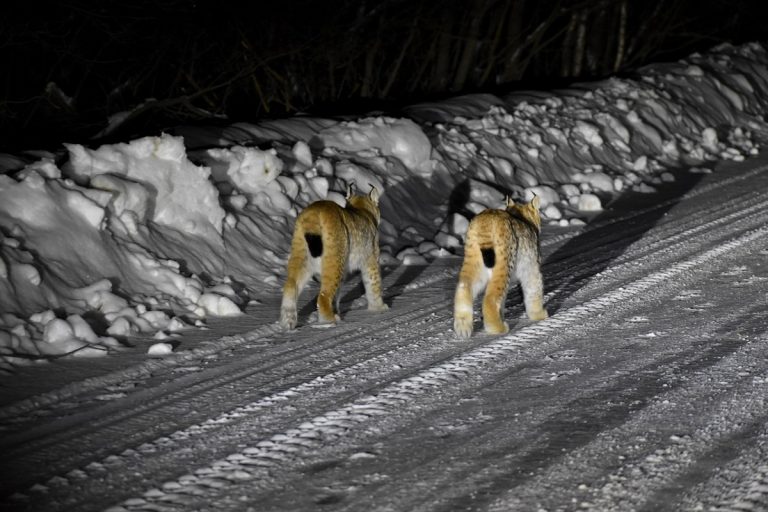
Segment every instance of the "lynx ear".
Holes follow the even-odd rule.
[[[348,184],[347,189],[346,196],[346,200],[349,200],[353,194],[354,186],[354,182],[353,184],[352,182]]]
[[[375,186],[371,184],[371,190],[369,193],[369,198],[376,204],[378,204],[380,196],[380,192],[378,190]]]
[[[506,195],[504,200],[506,209],[507,208],[509,208],[515,205],[515,203],[511,196],[510,195]]]
[[[540,198],[534,192],[534,196],[531,201],[531,205],[536,209],[538,210],[540,206]]]

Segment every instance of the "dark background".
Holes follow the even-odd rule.
[[[630,72],[645,63],[680,58],[694,51],[704,51],[721,42],[740,43],[765,39],[764,0],[727,1],[671,0],[312,0],[252,1],[243,6],[223,1],[162,0],[94,1],[71,0],[55,3],[7,2],[0,20],[0,151],[56,146],[62,142],[107,142],[181,123],[250,120],[304,112],[328,115],[395,109],[398,105],[478,91],[501,93],[523,87],[545,89],[571,82]],[[101,135],[110,114],[131,111],[117,132]]]

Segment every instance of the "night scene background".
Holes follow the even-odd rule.
[[[4,3],[0,22],[0,509],[24,512],[348,511],[424,511],[758,512],[768,510],[768,377],[768,55],[763,1],[352,0],[251,2],[76,1]],[[377,247],[385,308],[369,297],[359,274],[346,275],[336,296],[336,323],[318,322],[316,278],[298,295],[295,326],[280,323],[286,268],[298,214],[317,200],[336,213],[353,211],[346,192],[374,192],[381,216],[369,215],[367,251]],[[520,287],[512,281],[501,305],[474,303],[472,322],[456,324],[456,291],[469,227],[478,214],[536,198],[542,230],[529,223],[526,236],[539,242],[545,319],[528,317]],[[518,240],[510,235],[494,247],[494,265],[477,261],[479,277],[505,271],[503,243]],[[484,309],[498,306],[506,324],[486,331]],[[299,235],[293,252],[309,251]],[[348,226],[333,231],[343,242]]]
[[[274,2],[229,2],[172,0],[122,1],[9,2],[0,21],[0,57],[4,70],[0,94],[0,126],[4,148],[83,140],[100,132],[108,115],[131,110],[128,132],[223,116],[232,121],[305,112],[342,113],[392,109],[405,103],[476,91],[507,91],[522,87],[542,89],[634,70],[637,66],[654,61],[673,60],[725,41],[737,43],[760,39],[765,33],[761,0],[669,0],[647,1],[613,0],[393,0],[371,1],[343,0],[289,0]]]

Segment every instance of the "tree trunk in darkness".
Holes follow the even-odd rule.
[[[626,42],[627,9],[627,0],[621,0],[619,7],[619,21],[615,58],[613,63],[612,70],[615,74],[621,67],[623,62]]]
[[[498,82],[503,83],[519,80],[522,74],[519,63],[521,53],[525,44],[525,38],[523,30],[523,19],[525,0],[511,0],[511,8],[509,12],[507,26],[507,41],[510,42],[504,55],[503,63],[503,67],[500,72]]]
[[[584,55],[585,51],[587,12],[585,9],[576,14],[577,26],[575,46],[573,56],[573,62],[571,72],[571,76],[577,77],[581,75],[582,71],[582,67],[584,60]]]
[[[487,4],[481,0],[475,0],[472,4],[470,11],[471,21],[465,37],[462,53],[457,66],[455,75],[451,90],[456,91],[462,90],[466,85],[470,71],[475,62],[478,47],[480,43],[479,38],[480,27],[484,16]]]
[[[564,39],[562,45],[560,76],[567,77],[572,75],[572,69],[574,42],[575,34],[577,26],[577,17],[578,13],[573,13],[570,18]]]
[[[376,43],[369,48],[365,56],[364,74],[360,93],[361,97],[368,98],[373,96],[375,65],[376,56],[380,43],[379,44],[380,39],[376,37]]]
[[[488,56],[485,68],[478,80],[479,84],[483,85],[487,84],[492,74],[498,76],[499,63],[503,60],[499,47],[501,44],[507,20],[511,6],[515,0],[505,0],[501,14],[496,17],[496,27],[492,41],[487,51]],[[495,78],[492,83],[498,83]]]
[[[439,91],[446,89],[448,82],[450,59],[453,43],[451,35],[453,27],[453,22],[454,18],[447,10],[443,12],[441,17],[442,21],[437,29],[439,33],[437,48],[437,55],[434,73],[431,83],[427,88],[428,90]]]
[[[408,39],[403,42],[400,52],[392,68],[387,73],[388,76],[383,87],[380,89],[380,96],[384,98],[388,97],[391,91],[393,85],[398,77],[402,63],[406,54],[410,47],[418,29],[417,23],[414,20],[408,35]]]

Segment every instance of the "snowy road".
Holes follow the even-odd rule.
[[[504,338],[477,334],[469,340],[455,340],[452,333],[452,299],[459,259],[443,259],[429,266],[385,269],[385,298],[392,309],[383,315],[365,312],[354,280],[344,290],[342,323],[332,330],[306,327],[310,296],[305,292],[299,330],[286,334],[275,330],[278,298],[268,297],[246,317],[185,337],[173,357],[147,360],[145,345],[98,363],[66,362],[26,369],[2,390],[0,493],[5,510],[397,510],[768,510],[768,193],[768,161],[723,164],[714,174],[687,174],[668,190],[655,196],[624,197],[580,232],[547,232],[543,239],[545,288],[550,319],[534,324],[524,320],[518,292],[510,294],[506,315],[513,330]]]

